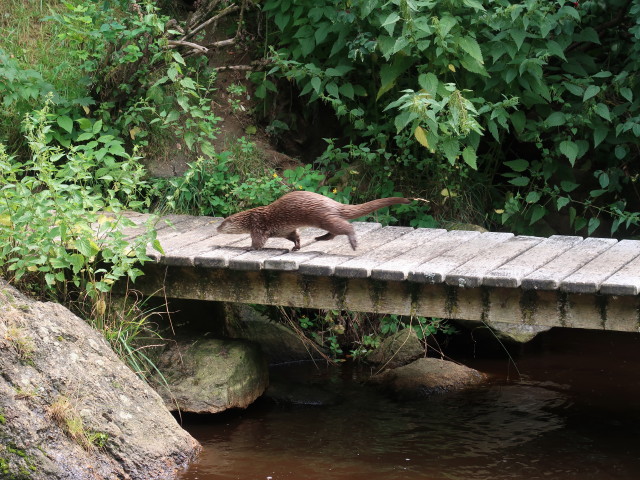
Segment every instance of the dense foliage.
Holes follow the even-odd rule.
[[[638,78],[640,34],[640,2],[623,0],[574,2],[539,0],[482,2],[478,0],[371,0],[345,3],[322,0],[264,0],[263,9],[275,26],[267,41],[278,46],[271,56],[275,63],[258,94],[273,90],[277,76],[293,80],[309,102],[322,101],[331,105],[344,126],[349,141],[339,162],[332,164],[347,176],[350,170],[373,178],[367,185],[383,185],[384,190],[403,189],[425,190],[436,201],[440,192],[463,209],[487,212],[491,218],[518,232],[532,231],[541,219],[567,218],[576,231],[592,234],[603,221],[609,227],[601,233],[620,233],[620,227],[638,226],[639,195],[637,190],[640,89]]]

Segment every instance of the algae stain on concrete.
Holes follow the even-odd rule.
[[[379,280],[375,280],[371,279],[368,283],[369,287],[369,294],[373,307],[374,313],[379,313],[380,309],[384,302],[384,297],[387,290],[388,286],[386,281]]]
[[[595,306],[597,314],[599,315],[601,327],[606,330],[607,320],[608,296],[604,295],[595,295]]]
[[[302,291],[303,301],[304,306],[308,308],[311,306],[311,290],[312,286],[315,282],[315,277],[307,275],[301,275],[298,279],[298,285],[301,291]]]
[[[236,270],[229,270],[230,281],[230,285],[228,287],[230,291],[232,297],[235,302],[242,303],[246,301],[246,296],[248,292],[251,292],[251,286],[248,277],[247,272]]]
[[[281,303],[285,299],[279,299],[277,293],[281,288],[280,273],[275,271],[269,270],[265,270],[261,271],[264,284],[267,303],[273,305]]]
[[[483,286],[480,289],[482,310],[481,311],[480,318],[482,322],[486,323],[490,321],[491,301],[491,289],[487,287]]]
[[[331,291],[332,295],[335,300],[337,308],[341,310],[348,310],[346,301],[349,282],[347,278],[333,277],[331,279]]]
[[[442,284],[445,291],[445,310],[449,318],[454,318],[459,310],[458,301],[458,287],[446,284]]]
[[[533,290],[524,290],[521,295],[519,303],[521,314],[522,322],[526,324],[534,324],[534,318],[537,312],[538,308],[538,296],[537,291]]]
[[[560,325],[563,327],[567,327],[567,321],[568,313],[570,306],[569,297],[568,293],[561,291],[557,291],[557,305],[559,316]]]
[[[421,285],[417,283],[413,282],[405,282],[407,286],[410,299],[410,316],[413,317],[418,316],[418,312],[420,307],[420,303]]]

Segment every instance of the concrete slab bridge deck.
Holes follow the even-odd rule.
[[[325,232],[310,228],[301,230],[301,251],[291,252],[292,241],[270,238],[262,250],[248,251],[251,243],[248,235],[217,234],[216,227],[222,218],[167,215],[156,222],[157,236],[165,255],[148,247],[148,254],[154,260],[141,267],[146,274],[136,280],[134,288],[147,295],[165,295],[170,298],[178,298],[289,306],[322,309],[336,309],[481,321],[500,329],[509,328],[524,332],[533,332],[555,326],[640,332],[640,241],[569,236],[533,237],[501,233],[402,227],[382,227],[379,223],[354,222],[359,245],[354,252],[344,235],[329,241],[317,241],[313,238]],[[139,234],[150,215],[126,213],[137,226],[125,232],[131,239]]]

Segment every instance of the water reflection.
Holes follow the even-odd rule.
[[[582,387],[576,389],[565,369],[555,375],[530,375],[527,380],[509,381],[499,377],[483,386],[459,393],[433,396],[420,400],[399,402],[353,380],[351,372],[293,369],[289,374],[293,381],[303,378],[329,385],[339,393],[342,402],[334,405],[315,407],[290,407],[261,402],[245,411],[211,418],[186,427],[203,443],[205,450],[198,461],[182,476],[181,480],[245,479],[300,480],[334,479],[339,480],[431,480],[570,479],[640,479],[640,421],[637,388],[628,389],[626,398],[612,397],[606,403],[597,388],[598,377],[581,365],[581,372],[591,378],[594,395],[587,395]],[[545,369],[545,355],[535,358],[536,368]],[[610,374],[604,384],[623,385],[621,381],[612,381]],[[635,386],[639,378],[635,375],[630,383]],[[585,378],[576,383],[584,386]]]

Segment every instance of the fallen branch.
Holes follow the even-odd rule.
[[[195,43],[185,41],[181,40],[169,40],[168,45],[172,47],[187,47],[204,54],[208,53],[208,48]]]
[[[213,68],[213,70],[218,71],[225,71],[229,70],[240,71],[251,71],[256,69],[256,67],[249,65],[231,65],[227,66],[221,66]]]
[[[237,5],[232,5],[220,11],[221,12],[207,20],[192,30],[189,31],[181,40],[183,41],[194,36],[198,32],[212,23],[217,22],[221,18],[240,9]]]

